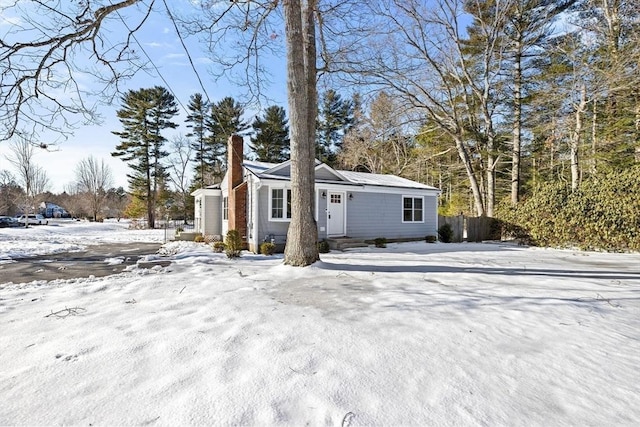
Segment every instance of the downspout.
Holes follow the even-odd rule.
[[[251,175],[249,177],[249,188],[251,192],[251,210],[252,232],[252,237],[253,243],[257,253],[261,252],[260,251],[259,244],[259,220],[258,197],[259,191],[261,184],[260,180],[254,181],[255,177]]]

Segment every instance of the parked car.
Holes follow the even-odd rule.
[[[16,227],[21,225],[20,224],[17,220],[17,219],[12,217],[6,216],[0,216],[0,228],[12,227]]]
[[[22,224],[28,223],[26,224],[30,225],[46,225],[48,224],[48,220],[43,216],[39,214],[30,214],[28,215],[22,215],[18,217],[18,222]]]

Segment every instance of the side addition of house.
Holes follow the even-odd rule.
[[[421,239],[429,235],[437,235],[437,212],[439,189],[393,175],[377,174],[336,170],[317,160],[315,171],[315,218],[317,223],[319,239],[346,237],[365,239],[384,237],[388,239]],[[204,234],[225,235],[229,229],[238,229],[245,238],[250,251],[258,252],[261,242],[274,240],[278,243],[284,243],[291,218],[291,200],[290,161],[275,164],[243,160],[243,138],[233,135],[228,144],[229,168],[220,185],[194,191],[195,203],[195,229]]]

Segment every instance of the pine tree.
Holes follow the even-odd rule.
[[[520,198],[522,178],[522,169],[521,165],[523,144],[523,134],[527,131],[523,127],[529,109],[525,100],[534,81],[534,77],[542,72],[540,68],[535,66],[538,58],[546,51],[545,46],[549,41],[551,34],[551,24],[555,18],[573,4],[577,0],[513,0],[504,30],[506,43],[506,62],[509,72],[509,78],[512,88],[512,102],[510,103],[512,111],[512,127],[511,204],[517,204]]]
[[[288,122],[284,108],[277,106],[270,106],[265,110],[263,118],[256,117],[252,125],[255,135],[251,139],[251,143],[250,148],[255,152],[257,161],[270,162],[278,163],[288,160],[289,156],[289,131]]]
[[[187,108],[189,112],[186,119],[187,127],[192,130],[185,136],[191,139],[191,147],[195,154],[194,162],[196,163],[194,184],[197,183],[202,188],[209,184],[206,179],[208,168],[205,160],[206,156],[206,123],[209,107],[208,103],[204,100],[202,94],[197,93],[191,96]]]
[[[335,165],[337,152],[341,149],[344,136],[354,122],[354,103],[352,100],[344,99],[334,89],[329,89],[323,94],[317,122],[317,138],[316,155],[318,159],[330,165]]]
[[[165,129],[175,128],[179,126],[170,120],[179,112],[173,95],[165,88],[158,86],[149,89],[129,90],[122,98],[123,107],[117,111],[117,116],[125,129],[120,132],[111,132],[120,137],[121,143],[115,147],[116,151],[112,152],[112,156],[121,157],[123,161],[128,162],[133,173],[126,175],[129,179],[130,188],[134,196],[146,202],[147,211],[148,227],[153,228],[155,224],[155,212],[159,195],[164,191],[163,187],[166,181],[167,173],[161,161],[168,154],[163,148],[166,139],[161,132]]]
[[[226,168],[226,150],[228,137],[234,134],[240,134],[247,130],[250,126],[242,117],[244,114],[244,108],[236,101],[231,97],[225,97],[220,101],[212,105],[210,109],[210,114],[206,122],[206,128],[209,133],[207,137],[207,147],[205,161],[213,172],[214,178],[216,182],[220,182]]]

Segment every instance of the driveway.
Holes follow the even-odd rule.
[[[92,276],[101,277],[121,273],[126,267],[136,264],[141,256],[153,254],[161,247],[161,243],[115,243],[88,246],[84,252],[69,252],[17,259],[12,262],[0,264],[0,284],[12,283],[24,283],[34,281],[64,279],[84,278]]]

